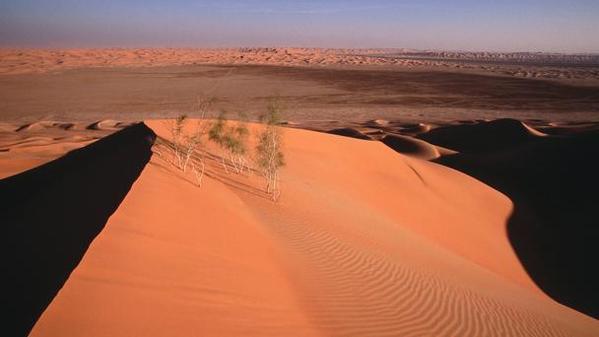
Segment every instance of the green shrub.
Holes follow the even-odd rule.
[[[285,158],[281,147],[282,141],[282,134],[280,128],[277,126],[281,119],[281,106],[277,101],[273,101],[268,105],[267,112],[261,119],[264,124],[264,128],[258,136],[258,143],[256,147],[256,165],[266,180],[266,192],[272,195],[273,200],[277,200],[280,194],[279,185],[279,169],[285,165]]]
[[[209,139],[219,145],[225,152],[229,162],[237,173],[241,173],[248,169],[246,157],[247,151],[247,139],[249,135],[249,131],[245,122],[240,120],[234,125],[230,126],[226,118],[226,114],[221,112],[209,131]],[[225,155],[221,159],[224,169],[228,174],[228,166],[225,160]]]

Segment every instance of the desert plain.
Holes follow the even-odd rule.
[[[361,50],[277,48],[243,48],[239,49],[108,49],[68,50],[3,49],[0,55],[0,219],[7,229],[3,237],[9,286],[8,329],[16,335],[50,336],[598,336],[599,310],[597,267],[599,164],[599,57],[591,54],[487,53],[423,52],[399,49]],[[185,115],[180,137],[211,128],[221,111],[228,113],[230,125],[248,125],[247,161],[241,170],[206,133],[190,157],[189,170],[175,165],[180,135],[172,131],[178,117]],[[275,99],[284,117],[277,124],[286,164],[280,169],[280,193],[274,201],[252,161],[262,126],[259,117]]]

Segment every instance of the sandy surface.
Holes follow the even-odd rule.
[[[597,255],[596,199],[598,165],[594,155],[599,144],[599,62],[596,55],[457,53],[402,50],[349,50],[278,48],[208,49],[0,50],[0,198],[0,223],[7,224],[3,245],[8,248],[9,328],[33,336],[294,336],[597,336],[599,329],[593,258]],[[199,116],[198,100],[213,98],[207,118],[224,109],[233,120],[243,113],[254,121],[275,97],[284,108],[284,146],[287,164],[281,171],[282,195],[275,204],[265,192],[264,180],[252,171],[237,173],[222,162],[223,151],[205,139],[200,152],[207,169],[200,187],[194,173],[173,168],[169,117],[181,115]]]
[[[418,146],[443,155],[481,150],[483,142],[476,149],[459,147],[439,126],[427,124],[401,125],[385,120],[369,121],[371,132],[346,122],[342,132],[365,135],[380,142],[291,128],[283,130],[288,165],[282,171],[282,196],[276,204],[264,196],[262,179],[254,175],[226,173],[218,160],[219,151],[208,144],[208,172],[202,187],[195,186],[193,174],[177,172],[168,161],[168,122],[146,121],[158,135],[153,156],[120,205],[34,327],[31,336],[132,336],[244,335],[355,336],[593,336],[599,332],[598,321],[557,303],[542,292],[524,269],[505,231],[515,206],[507,196],[468,176],[450,168],[395,152],[392,145],[412,140]],[[68,128],[55,123],[18,127],[3,125],[3,140],[18,134],[21,142],[37,139],[39,133],[53,133],[53,139],[38,139],[39,143],[24,152],[13,139],[2,144],[2,175],[7,176],[49,160],[63,152],[86,143],[64,147],[56,135],[62,134],[67,145],[72,137],[108,133],[123,126],[107,120],[87,128],[88,124],[76,124]],[[509,121],[491,129],[517,141],[509,147],[527,142],[528,137],[549,137],[545,134]],[[477,131],[457,129],[458,139]],[[426,134],[435,136],[436,146],[422,140]],[[553,125],[554,131],[563,134],[568,125]],[[394,135],[404,140],[386,143],[383,139]],[[6,159],[15,150],[20,160]]]
[[[427,67],[471,70],[517,77],[599,81],[599,55],[588,54],[502,53],[443,52],[427,52],[399,49],[326,49],[304,48],[245,48],[223,49],[178,49],[90,49],[74,50],[4,49],[0,50],[0,74],[31,73],[47,72],[84,67],[147,66],[215,64],[235,64],[305,66],[358,65],[391,66],[397,68],[418,68]]]
[[[199,98],[214,98],[214,111],[225,110],[232,114],[244,113],[256,118],[269,100],[276,96],[286,107],[286,118],[292,121],[338,120],[345,121],[363,121],[373,119],[402,119],[414,122],[509,118],[522,120],[541,119],[548,121],[597,121],[599,114],[599,56],[590,54],[574,55],[527,53],[480,53],[424,52],[397,49],[381,50],[352,50],[285,48],[244,48],[240,49],[84,49],[80,50],[0,49],[0,119],[4,122],[28,123],[50,120],[83,121],[88,122],[105,119],[128,121],[174,117],[182,112],[194,116],[196,103]]]
[[[98,122],[88,123],[76,123],[52,121],[43,121],[25,124],[0,123],[0,178],[5,178],[21,171],[25,168],[31,168],[53,160],[72,150],[85,146],[129,124],[111,120],[103,120]]]
[[[0,119],[5,122],[29,123],[48,120],[91,122],[104,119],[130,121],[170,117],[183,113],[197,116],[195,105],[199,98],[215,98],[212,111],[226,110],[232,118],[238,113],[245,113],[255,118],[264,111],[267,102],[276,96],[285,106],[285,118],[291,121],[365,121],[373,119],[388,119],[418,122],[511,118],[523,120],[542,119],[547,122],[560,121],[599,121],[599,85],[512,77],[474,73],[462,70],[451,71],[428,68],[417,69],[397,68],[370,68],[366,66],[353,66],[348,68],[326,67],[294,67],[243,65],[191,65],[187,66],[95,68],[80,68],[40,74],[17,74],[0,76]]]

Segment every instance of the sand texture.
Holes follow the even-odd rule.
[[[599,56],[591,54],[568,55],[564,54],[514,53],[422,52],[406,50],[384,49],[326,49],[304,48],[237,48],[229,49],[142,48],[138,49],[78,49],[55,50],[27,49],[0,49],[0,74],[36,73],[86,67],[124,67],[213,64],[235,64],[297,66],[387,66],[405,68],[420,68],[425,67],[472,70],[517,77],[530,78],[599,80]]]
[[[74,122],[90,122],[110,119],[130,122],[158,118],[174,118],[179,114],[201,117],[197,110],[198,100],[213,98],[213,111],[227,111],[232,119],[240,112],[256,120],[270,100],[277,99],[285,106],[285,119],[296,122],[320,122],[329,121],[345,123],[384,120],[414,124],[415,132],[419,123],[488,120],[511,118],[525,121],[538,120],[549,122],[574,122],[599,121],[599,82],[514,77],[495,73],[433,67],[373,67],[365,65],[343,66],[296,66],[232,64],[204,65],[205,64],[140,66],[128,65],[109,67],[85,66],[61,69],[51,72],[8,74],[0,76],[0,120],[20,125],[51,120]]]
[[[193,174],[174,169],[169,158],[170,121],[152,120],[126,128],[115,121],[67,125],[58,122],[21,126],[2,124],[0,162],[3,178],[45,163],[40,168],[0,181],[6,188],[16,189],[24,185],[44,187],[38,199],[21,196],[32,214],[47,209],[35,202],[59,193],[76,193],[81,181],[94,181],[100,200],[109,186],[123,186],[116,199],[106,200],[115,211],[93,217],[82,216],[84,198],[72,195],[56,205],[60,212],[26,215],[8,211],[9,219],[26,219],[31,224],[64,216],[58,234],[52,234],[52,244],[39,235],[39,245],[66,245],[89,227],[91,219],[107,218],[106,223],[99,222],[84,236],[88,245],[76,251],[81,261],[70,261],[74,269],[57,276],[47,293],[55,293],[46,309],[42,299],[35,303],[41,314],[30,336],[543,336],[598,336],[598,321],[549,297],[521,260],[522,251],[514,248],[508,226],[517,207],[509,188],[500,192],[482,182],[487,178],[468,166],[470,156],[490,155],[534,145],[540,139],[562,139],[568,126],[553,125],[541,132],[519,121],[464,122],[441,126],[428,123],[411,124],[380,120],[345,125],[320,124],[311,128],[334,133],[307,131],[299,123],[283,129],[287,165],[281,171],[281,198],[274,204],[265,193],[263,180],[254,174],[226,172],[220,160],[221,152],[209,143],[204,147],[207,171],[201,187],[197,187]],[[30,250],[18,234],[12,244],[16,251],[36,261],[44,251]],[[472,170],[478,180],[449,167],[421,159],[433,159],[465,171]],[[470,137],[481,140],[468,146],[458,141]],[[62,154],[77,147],[83,148],[53,162]],[[32,224],[32,233],[50,230]],[[103,138],[85,138],[71,146],[74,136]],[[155,137],[151,157],[145,155]],[[522,166],[530,167],[537,162],[532,158]],[[45,257],[59,263],[63,256]],[[502,190],[492,179],[487,183]],[[493,164],[491,158],[479,165]],[[252,124],[254,134],[260,127]]]

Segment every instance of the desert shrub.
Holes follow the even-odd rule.
[[[278,125],[281,119],[281,105],[276,101],[272,101],[267,108],[267,113],[261,117],[264,127],[258,136],[258,142],[256,148],[256,166],[266,180],[266,191],[271,195],[273,200],[277,200],[280,194],[278,183],[279,179],[279,169],[285,165],[284,155],[281,147],[282,139],[281,131]]]
[[[191,163],[192,172],[194,173],[196,179],[196,183],[199,187],[200,186],[202,185],[205,169],[205,164],[203,160],[199,160],[197,164],[194,162]]]
[[[213,141],[219,145],[223,142],[222,137],[223,139],[224,132],[226,125],[226,114],[223,110],[221,112],[211,126],[208,133],[209,137],[209,140]]]
[[[205,165],[204,158],[201,151],[202,139],[206,133],[207,125],[206,117],[209,109],[214,100],[210,98],[198,98],[194,106],[194,114],[198,117],[191,132],[185,132],[186,127],[190,121],[187,115],[183,114],[175,118],[171,123],[170,129],[172,141],[171,149],[173,153],[172,160],[172,165],[184,172],[190,167],[195,174],[197,184],[201,185],[205,169]]]
[[[241,173],[248,169],[246,156],[247,152],[247,139],[249,135],[249,131],[245,122],[246,121],[240,120],[233,125],[229,125],[224,112],[221,112],[207,134],[209,134],[209,139],[219,145],[225,153],[221,158],[222,165],[228,174],[228,166],[224,156],[228,157],[228,161],[237,173]]]
[[[201,144],[201,139],[203,134],[198,124],[193,132],[189,135],[184,135],[184,141],[181,146],[182,158],[181,170],[185,173],[191,159],[195,156],[199,161],[203,161],[202,156],[196,155],[197,151]]]
[[[172,124],[170,129],[172,141],[173,159],[173,164],[178,168],[182,169],[183,159],[183,146],[182,135],[184,127],[188,119],[187,115],[183,114],[176,117]]]

